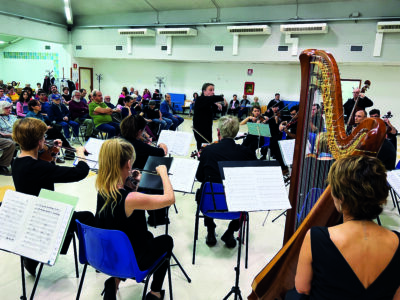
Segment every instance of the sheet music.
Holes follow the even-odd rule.
[[[392,171],[388,171],[387,174],[387,180],[390,185],[396,193],[398,195],[400,195],[400,170],[394,170]]]
[[[284,162],[286,166],[291,166],[293,163],[293,159],[295,144],[295,139],[290,139],[286,140],[280,140],[278,141],[279,145],[282,155]]]
[[[105,140],[97,139],[93,138],[89,138],[85,145],[85,148],[90,154],[86,156],[87,160],[86,162],[91,169],[98,169],[98,159],[100,151],[100,149]],[[73,165],[77,165],[78,163],[78,159],[75,159]]]
[[[199,163],[199,160],[187,159],[178,158],[174,157],[173,161],[169,171],[173,175],[169,175],[170,180],[174,191],[178,191],[182,192],[191,193],[195,177]]]
[[[181,156],[185,156],[188,155],[190,144],[192,140],[193,137],[191,133],[183,132],[172,131],[166,130],[162,130],[159,137],[157,145],[161,143],[163,143],[167,145],[169,153]]]
[[[229,211],[256,211],[271,210],[290,209],[291,207],[288,197],[287,191],[284,184],[281,168],[268,166],[269,167],[251,167],[229,168],[223,168],[225,177],[223,181],[226,195],[226,199]]]
[[[69,223],[69,219],[73,211],[73,206],[68,204],[29,195],[8,190],[4,197],[3,204],[0,208],[0,248],[50,265],[54,265],[64,234]]]

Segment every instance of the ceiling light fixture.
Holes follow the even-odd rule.
[[[69,0],[64,0],[65,8],[64,6],[66,18],[68,24],[72,24],[73,23],[72,18],[72,11],[71,4]]]
[[[1,41],[0,39],[0,44],[5,44],[6,42],[5,41]]]

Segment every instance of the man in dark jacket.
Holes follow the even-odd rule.
[[[65,105],[60,103],[61,102],[61,98],[54,98],[52,104],[49,106],[48,111],[48,116],[50,121],[54,124],[58,124],[62,126],[64,133],[65,137],[68,139],[70,138],[69,127],[70,125],[73,129],[73,132],[75,137],[79,137],[79,124],[76,122],[70,120],[70,113],[68,109]]]
[[[198,181],[203,183],[205,182],[222,183],[221,175],[220,175],[218,163],[220,161],[244,161],[257,160],[255,153],[248,148],[241,145],[237,145],[234,140],[239,130],[239,123],[237,117],[225,116],[218,120],[218,135],[219,143],[209,145],[203,149],[200,158],[200,162],[197,170],[196,177]],[[236,246],[236,241],[233,235],[235,231],[238,231],[240,226],[239,220],[232,220],[229,225],[225,233],[222,235],[221,240],[224,241],[227,247],[232,248]],[[215,231],[216,226],[212,218],[204,217],[204,225],[207,227],[208,233],[206,240],[206,244],[209,246],[213,246],[216,244]],[[196,192],[196,201],[200,201],[202,187]]]

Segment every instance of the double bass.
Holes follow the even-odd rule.
[[[358,106],[358,101],[359,103],[360,96],[358,95],[354,105],[351,113],[348,119],[348,123],[347,124],[348,126],[356,124],[355,123],[355,113],[360,110],[362,110],[362,108]],[[360,93],[364,94],[369,87],[370,87],[371,83],[368,79],[364,83],[364,85],[361,90]]]
[[[315,124],[320,134],[327,134],[329,151],[336,160],[349,155],[365,155],[376,156],[385,138],[386,127],[383,121],[377,118],[368,118],[360,123],[350,136],[346,135],[344,122],[341,89],[339,71],[334,57],[325,51],[313,49],[309,49],[302,52],[300,56],[301,68],[301,87],[299,112],[291,181],[289,193],[289,198],[292,208],[287,211],[283,247],[275,256],[259,273],[252,282],[252,292],[247,299],[256,299],[269,300],[283,299],[287,291],[294,288],[295,276],[300,249],[307,231],[313,226],[332,226],[340,223],[340,216],[336,210],[333,203],[330,186],[326,187],[322,194],[314,204],[310,199],[317,180],[324,181],[313,168],[312,158],[308,155],[314,151],[310,145],[315,133],[311,133],[311,123]],[[322,100],[324,109],[324,116],[319,114],[320,121],[312,118],[312,106]],[[326,133],[322,126],[326,123]]]

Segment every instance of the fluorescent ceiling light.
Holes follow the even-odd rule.
[[[7,42],[3,41],[0,41],[0,44],[5,44]]]
[[[72,20],[72,12],[71,5],[69,1],[70,0],[64,0],[65,7],[63,8],[65,8],[65,12],[66,18],[68,24],[72,24],[73,23]]]

